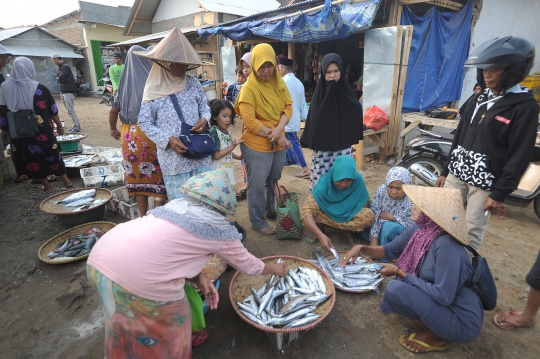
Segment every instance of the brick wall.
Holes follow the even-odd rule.
[[[45,29],[51,33],[75,45],[80,47],[84,47],[83,31],[82,30],[83,25],[77,21],[82,19],[80,11],[77,12],[69,15],[64,18],[61,18],[46,25]]]

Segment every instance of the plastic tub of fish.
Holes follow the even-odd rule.
[[[60,135],[55,138],[60,145],[60,147],[63,154],[80,153],[81,150],[80,145],[81,140],[87,137],[87,135],[83,133],[77,133],[71,134]]]
[[[122,166],[119,163],[118,165],[102,166],[80,169],[80,175],[83,180],[85,187],[97,187],[101,188],[115,186],[125,184],[125,173]]]
[[[112,196],[111,200],[108,205],[108,210],[115,212],[130,219],[135,219],[140,217],[140,216],[134,195],[130,197],[126,187],[121,187],[110,191],[112,192]],[[148,210],[154,209],[154,197],[148,197]]]
[[[115,223],[103,221],[97,221],[80,225],[60,233],[50,239],[42,245],[38,251],[38,255],[39,259],[48,264],[62,264],[80,260],[88,257],[91,249],[101,235],[97,230],[91,228],[98,228],[103,234],[115,227]],[[81,250],[72,256],[68,257],[64,255],[72,255],[77,249]],[[77,248],[68,253],[67,251],[74,247]],[[82,248],[78,248],[79,244],[83,244]],[[69,249],[67,248],[71,241],[72,243]],[[60,255],[53,257],[52,253]],[[93,236],[94,232],[98,236]],[[80,241],[78,243],[73,241]]]
[[[84,189],[78,189],[61,192],[50,197],[41,202],[40,209],[47,214],[56,215],[61,224],[69,228],[85,223],[102,220],[105,212],[106,205],[113,195],[110,190],[99,188],[86,190]]]
[[[101,154],[105,160],[109,165],[121,165],[123,160],[122,151],[121,149],[115,149],[113,150],[104,152]]]
[[[349,263],[343,268],[338,267],[339,263],[335,255],[331,253],[322,255],[317,249],[314,253],[318,260],[312,260],[313,263],[318,266],[328,275],[336,289],[344,292],[355,293],[366,293],[374,290],[379,295],[379,286],[383,278],[377,271],[381,267],[367,256],[363,254],[359,256],[354,264]],[[338,258],[342,258],[346,255],[347,251],[336,251]],[[323,259],[327,262],[321,263]]]
[[[99,156],[99,160],[98,163],[105,163],[106,161],[104,157],[103,158],[103,153],[106,152],[117,150],[117,148],[109,147],[104,147],[98,146],[94,147],[83,144],[81,144],[82,152],[82,154],[95,154]]]
[[[285,256],[273,256],[262,258],[264,263],[276,263],[280,258],[285,261],[286,265],[287,276],[292,277],[290,270],[302,272],[302,278],[309,273],[317,278],[317,283],[308,285],[313,289],[299,288],[294,288],[292,293],[290,288],[284,293],[275,293],[275,290],[283,291],[282,286],[286,284],[281,282],[280,277],[268,275],[251,276],[242,274],[238,272],[232,278],[229,289],[229,296],[234,309],[241,319],[258,329],[264,331],[276,348],[280,350],[316,327],[328,316],[335,304],[335,289],[328,275],[318,267],[309,261],[298,257]],[[261,295],[260,300],[268,300],[268,303],[264,303],[264,310],[261,310],[254,297],[253,291]],[[259,309],[254,317],[251,312]],[[278,280],[268,285],[271,279]],[[271,288],[265,293],[265,283],[267,288]],[[285,297],[272,297],[278,294]],[[285,302],[281,307],[278,301]],[[284,278],[288,283],[290,278]],[[272,298],[267,298],[267,293]],[[286,303],[285,296],[289,299]],[[310,286],[316,286],[316,290]],[[306,293],[297,292],[300,290]]]

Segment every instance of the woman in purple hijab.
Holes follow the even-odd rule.
[[[431,351],[444,351],[449,349],[449,342],[464,343],[474,341],[480,333],[483,321],[483,311],[480,299],[476,293],[464,284],[472,278],[473,268],[465,248],[469,243],[465,214],[460,191],[453,189],[404,185],[403,189],[414,205],[410,219],[417,224],[408,228],[390,243],[382,246],[372,246],[356,245],[343,258],[340,265],[344,265],[351,259],[355,260],[361,252],[376,258],[397,259],[397,264],[382,264],[383,268],[379,272],[384,276],[397,276],[388,283],[380,308],[383,313],[398,313],[408,318],[424,330],[418,332],[401,336],[398,341],[407,350],[415,353]]]

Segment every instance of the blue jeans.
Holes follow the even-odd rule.
[[[292,148],[286,150],[286,160],[285,165],[287,166],[295,164],[303,168],[307,166],[302,150],[300,146],[298,137],[296,132],[286,132],[285,137],[291,142]]]

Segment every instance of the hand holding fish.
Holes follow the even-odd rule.
[[[386,277],[393,276],[399,276],[403,278],[407,275],[406,274],[403,270],[399,269],[396,265],[387,263],[381,263],[379,264],[385,267],[378,271],[381,275]]]
[[[321,232],[321,233],[319,236],[319,240],[322,248],[329,252],[331,247],[334,248],[334,247],[329,237],[325,234]]]
[[[285,261],[280,263],[265,263],[265,266],[261,274],[270,274],[277,275],[282,277],[286,275],[286,265]]]
[[[486,211],[491,211],[495,209],[496,208],[501,208],[503,207],[503,203],[496,201],[492,199],[488,196],[485,201],[485,204],[483,210]]]
[[[204,295],[207,306],[212,310],[217,309],[218,304],[219,300],[219,295],[217,290],[212,282],[205,274],[201,272],[195,279],[195,283]]]
[[[365,246],[363,245],[356,245],[351,248],[341,260],[339,266],[340,267],[342,267],[348,263],[352,258],[352,263],[354,263],[359,256]]]

